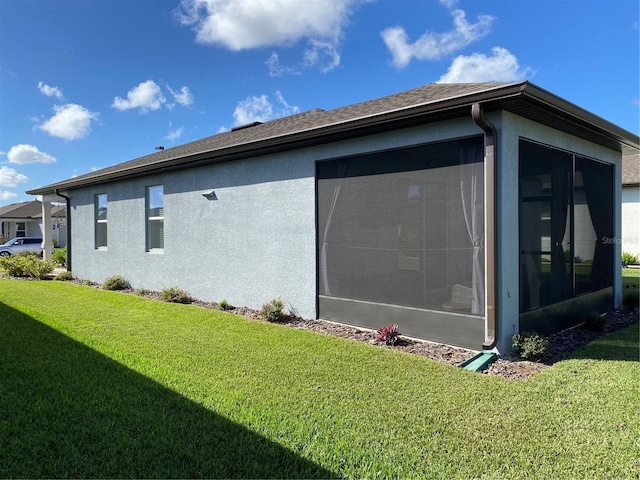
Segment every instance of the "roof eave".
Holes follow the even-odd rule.
[[[633,151],[637,151],[640,147],[640,137],[602,118],[535,85],[527,83],[523,89],[523,98],[543,108],[549,109],[554,115],[562,117],[582,127],[605,135],[619,143],[621,147],[621,151],[627,147]]]
[[[167,159],[162,161],[105,173],[101,175],[68,180],[27,191],[31,195],[49,194],[59,190],[67,190],[152,173],[232,160],[257,154],[271,153],[287,149],[315,145],[344,138],[362,135],[376,131],[384,131],[420,123],[464,116],[468,113],[466,109],[475,102],[485,104],[488,108],[499,109],[510,101],[525,102],[586,132],[592,132],[603,138],[610,139],[607,146],[618,145],[620,149],[639,150],[640,140],[637,136],[559,97],[528,82],[524,81],[498,86],[478,92],[448,98],[324,125],[244,143]]]
[[[69,180],[29,190],[26,194],[37,195],[47,194],[59,190],[65,190],[117,180],[121,178],[135,176],[204,162],[211,163],[226,161],[258,152],[263,153],[278,150],[278,147],[287,147],[325,143],[338,136],[342,137],[371,129],[389,129],[400,121],[404,123],[412,123],[437,113],[453,118],[466,115],[461,109],[477,102],[494,101],[498,98],[508,98],[520,95],[525,82],[514,84],[501,85],[484,91],[440,100],[356,118],[267,138],[214,150],[210,150],[168,159],[161,162],[138,166],[85,179],[81,178]]]

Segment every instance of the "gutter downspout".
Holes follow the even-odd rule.
[[[471,114],[473,121],[485,132],[485,162],[484,166],[485,186],[485,260],[486,282],[486,307],[485,340],[482,348],[489,350],[495,347],[497,343],[497,279],[496,275],[497,267],[497,228],[495,216],[497,208],[496,182],[497,152],[497,132],[493,124],[484,117],[481,104],[477,102],[472,104]]]
[[[71,241],[71,204],[70,199],[68,196],[61,194],[58,188],[55,189],[55,194],[60,197],[66,199],[66,207],[67,215],[66,213],[67,231],[67,256],[66,263],[67,271],[72,272],[71,263],[71,248],[72,250]]]

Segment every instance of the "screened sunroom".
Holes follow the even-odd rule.
[[[400,325],[404,333],[415,336],[425,336],[448,343],[481,345],[484,338],[485,289],[484,284],[484,144],[482,135],[337,159],[317,164],[317,184],[319,265],[319,316],[334,320],[349,318],[351,323],[374,328],[385,317]]]

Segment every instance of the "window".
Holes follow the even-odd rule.
[[[26,235],[26,223],[24,222],[17,222],[16,225],[16,237],[25,237]]]
[[[519,157],[520,181],[520,311],[523,312],[550,305],[582,294],[596,291],[613,285],[612,263],[613,259],[612,239],[613,235],[613,170],[611,166],[566,152],[521,140]]]
[[[107,246],[107,194],[99,194],[95,196],[95,249],[105,249]]]
[[[162,185],[153,186],[147,187],[146,198],[146,225],[147,251],[156,251],[164,249],[164,197]]]

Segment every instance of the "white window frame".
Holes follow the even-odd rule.
[[[26,237],[26,222],[16,222],[16,228],[15,237]],[[20,228],[20,225],[22,225],[22,228]]]
[[[146,251],[152,253],[164,253],[164,188],[162,184],[158,185],[146,186],[145,205],[146,227]],[[151,222],[162,222],[162,234],[161,239],[162,243],[162,247],[153,247],[150,245],[151,241],[150,235],[151,229]],[[151,216],[150,213],[152,205],[152,193],[157,189],[161,189],[162,203],[161,207],[163,214],[159,215]]]
[[[108,197],[106,193],[96,194],[94,204],[95,228],[94,242],[96,250],[106,250],[108,243]],[[99,245],[99,226],[104,226],[105,230],[105,238],[104,245]],[[105,208],[105,218],[100,218],[100,207],[102,198],[104,198]]]

